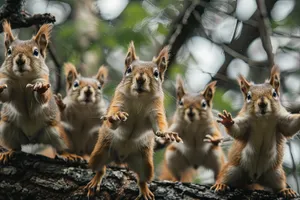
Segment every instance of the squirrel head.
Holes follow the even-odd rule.
[[[122,83],[123,82],[122,86],[125,86],[126,93],[136,97],[143,96],[152,95],[162,91],[162,83],[164,79],[164,74],[167,68],[169,55],[168,54],[168,47],[164,47],[160,52],[158,56],[154,57],[152,61],[141,61],[136,55],[134,44],[132,41],[129,46],[127,55],[125,61],[125,70]]]
[[[185,87],[184,89],[183,81],[180,75],[177,75],[176,85],[177,105],[177,112],[183,120],[184,118],[184,120],[189,123],[198,122],[201,120],[210,118],[212,107],[212,102],[215,91],[215,86],[217,82],[218,81],[214,81],[210,83],[206,86],[204,90],[197,94],[193,94],[186,92]]]
[[[102,65],[99,69],[96,75],[90,78],[86,77],[82,77],[77,71],[75,66],[73,64],[69,63],[65,63],[64,65],[64,69],[66,78],[66,88],[68,96],[70,97],[72,101],[79,103],[81,105],[91,105],[97,103],[101,100],[102,96],[102,89],[104,85],[106,82],[108,74],[108,69],[104,66]]]
[[[239,84],[244,97],[244,109],[250,114],[257,117],[275,115],[279,111],[280,105],[279,97],[280,93],[280,72],[278,67],[274,66],[271,71],[270,79],[265,81],[263,84],[259,84],[249,83],[244,77],[240,75],[238,79]]]
[[[5,69],[10,75],[18,77],[28,77],[35,76],[38,74],[44,73],[48,74],[49,70],[45,63],[46,51],[47,46],[49,42],[50,34],[53,25],[47,24],[42,25],[37,34],[29,40],[20,40],[13,35],[10,24],[4,19],[3,26],[4,35],[5,53],[5,59],[3,65]]]

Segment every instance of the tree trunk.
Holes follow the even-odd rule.
[[[91,170],[87,169],[86,163],[68,163],[60,159],[52,159],[38,155],[27,154],[22,152],[14,153],[7,165],[2,165],[0,171],[0,200],[5,199],[53,199],[57,200],[62,199],[88,199],[83,188],[92,178],[94,174]],[[168,200],[181,199],[187,200],[190,199],[210,199],[214,200],[233,199],[259,199],[272,200],[277,199],[277,196],[264,191],[257,191],[253,192],[234,189],[223,195],[216,194],[209,189],[210,185],[203,185],[188,183],[182,183],[178,182],[174,183],[165,181],[154,181],[150,184],[150,188],[155,195],[155,199],[164,199]],[[101,190],[97,194],[95,199],[133,199],[137,197],[138,193],[138,188],[136,182],[135,174],[128,169],[116,167],[109,167],[101,185]]]

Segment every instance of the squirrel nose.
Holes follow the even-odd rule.
[[[189,111],[187,114],[190,118],[192,118],[196,115],[195,114],[192,109],[191,107]]]
[[[145,82],[146,81],[141,75],[140,77],[136,79],[137,84],[140,86],[142,86]]]
[[[87,91],[86,89],[85,94],[87,97],[91,96],[92,92],[91,90],[91,86],[88,85],[87,87]]]
[[[263,101],[261,101],[258,105],[261,109],[265,109],[267,107],[267,103]]]
[[[19,54],[17,60],[16,59],[16,64],[19,66],[21,66],[25,64],[25,59],[23,59],[23,55],[21,54]]]

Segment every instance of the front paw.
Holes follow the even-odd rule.
[[[223,114],[219,113],[218,115],[221,119],[222,120],[217,120],[217,122],[223,124],[226,128],[230,128],[234,123],[233,118],[232,120],[232,115],[228,112],[225,110],[224,109]]]
[[[33,90],[31,91],[36,91],[37,93],[42,94],[46,92],[50,87],[50,85],[51,84],[47,83],[38,82],[34,84],[28,84],[27,83],[26,88],[29,88]]]
[[[296,198],[297,197],[297,193],[291,189],[290,188],[286,188],[284,189],[283,189],[279,191],[279,195],[285,198],[286,199]]]
[[[157,131],[155,134],[156,136],[164,138],[167,140],[175,141],[179,143],[180,142],[182,142],[182,140],[178,135],[178,133],[169,131]]]
[[[203,139],[204,142],[211,143],[216,146],[219,146],[223,141],[223,137],[215,138],[212,136],[207,134],[205,137],[205,139]]]
[[[113,115],[104,117],[105,119],[107,118],[110,123],[118,122],[122,122],[120,121],[124,122],[126,121],[129,115],[128,113],[119,111],[114,114]]]
[[[59,107],[60,111],[62,111],[66,108],[66,104],[63,103],[62,95],[59,93],[56,95],[54,95],[55,100],[58,107]]]
[[[220,183],[218,184],[213,185],[210,189],[215,191],[217,193],[221,193],[229,190],[230,189],[228,185]]]
[[[4,84],[0,85],[0,93],[1,93],[7,88],[7,84]]]

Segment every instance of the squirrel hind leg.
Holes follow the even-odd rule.
[[[93,197],[96,193],[100,191],[100,186],[102,179],[105,174],[106,170],[106,168],[104,165],[100,170],[96,172],[96,174],[90,182],[86,185],[84,189],[87,190],[87,197]]]

